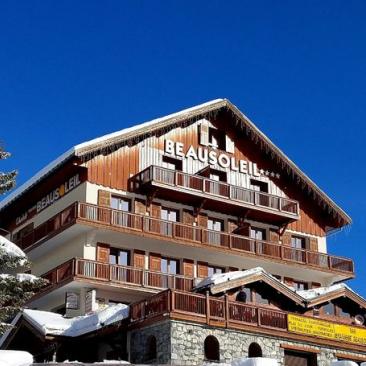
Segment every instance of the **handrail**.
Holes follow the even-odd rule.
[[[196,174],[192,175],[178,171],[158,166],[152,165],[135,175],[132,180],[138,187],[149,182],[154,181],[172,186],[179,187],[212,195],[229,199],[233,201],[240,202],[247,204],[269,208],[275,211],[281,212],[298,217],[299,215],[299,202],[288,198],[237,186],[224,182],[216,181]]]
[[[164,220],[148,216],[141,215],[84,203],[79,203],[78,217],[90,221],[97,221],[111,226],[122,227],[179,240],[185,240],[211,246],[221,247],[235,251],[245,252],[264,257],[268,257],[323,268],[353,273],[353,260],[343,257],[333,256],[328,254],[304,249],[299,249],[277,243],[253,239],[245,236],[223,232],[210,230],[197,226]]]
[[[211,246],[215,246],[233,251],[243,252],[262,257],[267,257],[295,263],[304,264],[314,267],[349,273],[354,273],[354,265],[352,260],[345,257],[335,256],[324,253],[303,249],[299,249],[273,242],[262,241],[239,235],[225,232],[209,230],[202,227],[164,220],[148,216],[123,211],[81,202],[75,202],[47,221],[34,229],[24,238],[15,243],[24,249],[46,240],[72,225],[77,219],[112,226],[163,237]]]

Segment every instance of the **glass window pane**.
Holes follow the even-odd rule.
[[[111,200],[111,208],[116,209],[118,209],[119,205],[119,199],[116,197],[112,197]]]
[[[117,264],[117,260],[116,255],[112,254],[109,256],[109,263],[112,264]]]
[[[168,262],[166,258],[162,258],[161,261],[161,272],[166,273],[168,273]]]
[[[161,212],[161,219],[166,220],[168,220],[168,213],[167,209],[162,209]]]
[[[170,260],[169,265],[169,273],[172,274],[177,274],[177,261],[175,260]]]
[[[119,264],[121,265],[125,265],[125,266],[129,265],[129,253],[126,251],[120,251],[119,256]]]

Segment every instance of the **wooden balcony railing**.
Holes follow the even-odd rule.
[[[337,271],[350,274],[354,274],[354,265],[352,260],[347,258],[329,255],[328,254],[285,246],[278,243],[256,240],[244,236],[209,230],[201,227],[163,220],[155,218],[112,209],[86,203],[80,203],[76,202],[59,213],[43,224],[37,227],[26,236],[15,242],[23,249],[28,248],[52,237],[76,222],[88,222],[106,225],[138,233],[143,232],[153,236],[221,248],[237,252],[243,252],[260,257],[281,260],[333,271]]]
[[[51,286],[58,285],[74,278],[82,278],[117,284],[126,284],[141,287],[161,289],[177,289],[187,291],[192,290],[194,283],[194,279],[185,276],[168,274],[160,272],[150,271],[134,267],[110,264],[86,259],[73,258],[41,276],[49,281],[46,290]]]
[[[174,188],[181,188],[189,190],[193,193],[198,192],[201,194],[209,195],[213,198],[222,198],[230,201],[244,204],[244,205],[259,209],[265,208],[278,214],[283,214],[295,219],[299,218],[299,202],[286,198],[252,190],[209,179],[205,177],[197,175],[193,175],[157,166],[150,166],[131,179],[132,189],[138,189],[148,183],[154,182]]]
[[[264,328],[271,328],[281,330],[287,330],[287,313],[276,309],[264,308],[249,304],[228,300],[228,297],[223,298],[219,298],[190,293],[174,290],[168,290],[155,295],[148,299],[131,305],[130,311],[132,323],[139,322],[152,317],[166,314],[170,314],[179,317],[194,317],[195,321],[202,323],[237,327],[241,325],[251,325]]]
[[[167,221],[151,217],[144,216],[83,203],[79,203],[78,217],[88,221],[97,222],[117,227],[127,228],[133,231],[149,233],[157,236],[224,248],[234,251],[245,252],[262,257],[267,257],[307,265],[324,269],[340,271],[350,273],[354,273],[353,260],[346,258],[333,256],[323,253],[284,246],[278,243],[256,240],[244,236],[209,230],[199,227],[176,222]]]

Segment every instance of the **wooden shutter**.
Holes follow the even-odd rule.
[[[270,231],[269,229],[269,240],[272,242],[278,243],[279,241],[279,235],[275,230],[271,229]]]
[[[189,277],[194,277],[194,263],[193,261],[188,259],[184,259],[183,262],[183,275]]]
[[[282,236],[281,238],[282,242],[283,245],[287,246],[291,246],[291,234],[287,232],[285,232]]]
[[[203,214],[199,214],[198,217],[198,226],[202,227],[207,229],[208,222],[208,218],[207,215]]]
[[[207,277],[208,275],[208,263],[198,262],[197,267],[197,276],[201,278]]]
[[[149,269],[153,271],[161,271],[161,256],[158,254],[150,253],[149,260]]]
[[[141,268],[144,269],[145,267],[145,253],[144,251],[134,250],[133,255],[133,266],[137,268]]]
[[[310,243],[309,247],[310,245],[310,250],[313,251],[319,252],[318,251],[318,239],[316,238],[310,238],[309,243]]]
[[[109,263],[110,246],[108,244],[98,243],[97,244],[97,261],[105,263]]]
[[[161,205],[156,203],[151,203],[151,216],[155,218],[159,218],[160,220],[161,216]]]
[[[111,193],[108,191],[102,190],[98,190],[98,206],[105,207],[111,207]]]
[[[191,225],[194,223],[194,218],[193,213],[192,211],[184,210],[183,209],[182,219],[184,224]]]
[[[225,137],[226,148],[226,152],[231,153],[233,154],[235,151],[235,147],[234,142],[227,134]]]
[[[199,134],[200,144],[206,146],[208,146],[209,142],[209,123],[207,120],[203,120],[199,126]]]
[[[146,213],[146,205],[144,201],[137,199],[135,199],[134,204],[134,211],[136,214],[140,214],[145,215]]]

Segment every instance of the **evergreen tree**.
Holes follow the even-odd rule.
[[[46,284],[46,281],[30,274],[18,273],[18,271],[27,271],[30,265],[23,251],[4,237],[0,236],[0,335],[9,328],[9,323],[15,315],[22,307],[34,294],[38,290]],[[15,180],[17,173],[15,170],[8,173],[0,172],[0,194],[3,194],[15,186]],[[0,146],[0,161],[7,158],[11,155]]]

